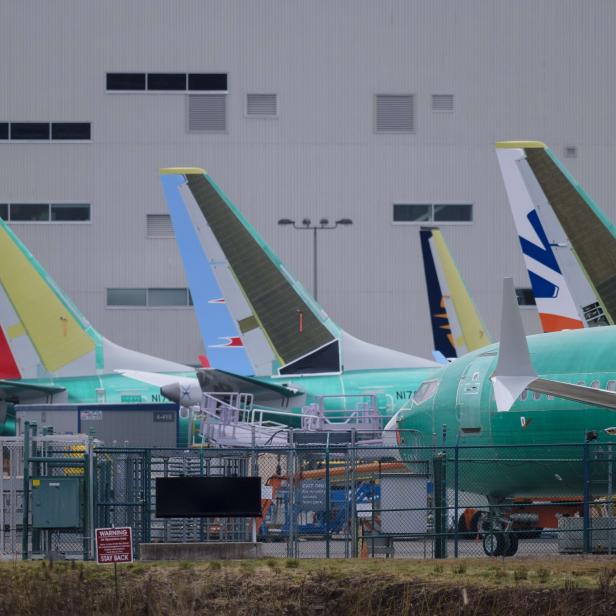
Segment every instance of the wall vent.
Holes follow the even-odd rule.
[[[277,104],[277,94],[254,94],[248,93],[246,99],[246,115],[249,117],[275,117],[278,115]]]
[[[188,130],[191,132],[226,132],[226,95],[222,94],[209,94],[207,95],[189,95],[188,112]]]
[[[170,217],[169,215],[161,214],[147,214],[146,216],[147,238],[174,238],[174,233]]]
[[[414,95],[389,95],[381,94],[376,96],[376,132],[414,132],[415,128],[415,116]]]
[[[431,107],[433,112],[454,112],[454,94],[432,94],[432,100]]]

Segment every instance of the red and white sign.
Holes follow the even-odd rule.
[[[129,563],[133,562],[132,531],[131,527],[118,527],[116,528],[100,528],[95,530],[97,564]]]

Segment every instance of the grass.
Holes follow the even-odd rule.
[[[616,563],[606,557],[557,557],[538,559],[520,557],[504,561],[485,558],[437,561],[375,559],[367,560],[305,560],[268,558],[263,560],[159,563],[139,563],[119,567],[119,603],[115,602],[113,567],[84,563],[48,562],[0,563],[0,616],[19,614],[43,616],[75,613],[161,616],[165,614],[222,614],[304,615],[334,613],[338,616],[352,615],[408,615],[473,613],[477,615],[538,613],[567,614],[610,614],[616,601]]]

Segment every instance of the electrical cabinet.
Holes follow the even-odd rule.
[[[81,493],[82,478],[76,477],[39,477],[31,479],[32,509],[32,527],[41,529],[46,528],[78,528],[82,526],[82,512]]]

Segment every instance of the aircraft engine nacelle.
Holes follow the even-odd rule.
[[[197,406],[201,403],[202,391],[197,379],[190,379],[192,380],[180,381],[162,386],[160,390],[161,394],[166,398],[171,401],[185,407]]]

